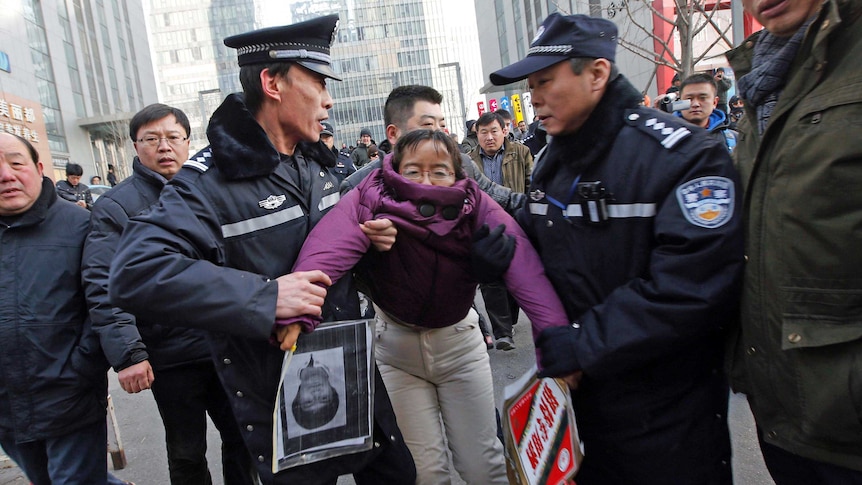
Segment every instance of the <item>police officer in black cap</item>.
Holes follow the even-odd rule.
[[[227,38],[225,44],[238,50],[243,93],[229,95],[213,115],[206,132],[211,145],[190,158],[161,194],[159,204],[146,214],[132,219],[126,228],[114,264],[109,285],[112,302],[146,320],[208,330],[212,354],[246,444],[264,484],[335,484],[339,475],[352,473],[359,484],[414,484],[416,467],[402,438],[380,375],[375,370],[373,444],[369,451],[345,455],[273,473],[272,419],[284,351],[295,345],[299,332],[313,329],[281,324],[281,319],[304,314],[322,314],[327,321],[359,318],[359,301],[351,280],[332,285],[323,272],[291,273],[292,265],[311,227],[339,201],[338,180],[329,170],[337,157],[319,140],[332,100],[326,88],[326,78],[338,80],[330,65],[330,47],[338,20],[335,14],[288,26],[260,30]],[[379,250],[392,246],[395,230],[390,221],[382,220],[363,227]]]
[[[335,130],[332,124],[328,122],[322,122],[323,129],[320,135],[320,139],[335,156],[336,160],[330,171],[335,174],[339,181],[339,183],[357,170],[349,155],[341,151],[337,150],[334,146],[334,136]]]
[[[614,62],[618,28],[608,20],[580,15],[551,15],[541,25],[526,58],[491,74],[491,81],[499,86],[527,78],[535,111],[552,139],[535,162],[527,209],[519,213],[519,222],[533,241],[573,324],[544,330],[537,339],[545,376],[566,376],[570,385],[586,457],[576,478],[577,484],[731,484],[729,435],[726,420],[728,389],[721,371],[725,327],[734,321],[743,262],[738,181],[726,148],[700,130],[663,112],[639,105],[642,95],[618,72]]]

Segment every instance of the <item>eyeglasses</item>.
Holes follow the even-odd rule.
[[[137,140],[137,142],[143,143],[151,147],[155,147],[159,146],[162,140],[166,140],[170,145],[176,147],[181,146],[182,143],[189,139],[188,137],[182,137],[178,135],[173,135],[166,137],[148,136],[141,139]]]
[[[450,180],[455,173],[441,168],[430,170],[420,170],[412,168],[407,168],[400,174],[407,179],[416,182],[422,181],[427,173],[429,178],[432,182],[440,182]]]

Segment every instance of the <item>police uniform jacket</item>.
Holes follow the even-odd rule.
[[[745,189],[746,264],[742,305],[742,324],[733,347],[731,381],[734,390],[747,393],[755,419],[767,442],[802,457],[862,471],[862,260],[860,237],[862,214],[862,137],[858,136],[862,118],[862,67],[856,55],[862,47],[862,3],[846,0],[827,0],[808,29],[763,134],[757,132],[755,107],[746,102],[745,114],[738,124],[739,136],[736,158]],[[760,35],[752,36],[727,56],[739,77],[751,71],[754,47]]]
[[[117,372],[147,359],[155,370],[162,370],[185,364],[210,361],[209,349],[202,331],[193,329],[162,325],[155,321],[136,320],[135,316],[111,304],[108,295],[108,283],[110,264],[117,250],[123,230],[130,218],[142,212],[158,201],[159,195],[167,180],[159,174],[147,168],[135,157],[133,164],[133,175],[100,197],[95,203],[91,213],[90,230],[85,246],[82,266],[88,303],[94,328],[99,335],[103,350],[110,363]]]
[[[264,483],[299,483],[323,473],[350,474],[374,457],[373,452],[349,455],[291,469],[273,478],[271,470],[272,450],[272,415],[284,353],[270,341],[273,332],[277,292],[276,277],[289,273],[309,230],[339,199],[337,179],[327,169],[333,158],[323,143],[298,146],[292,158],[296,169],[278,153],[243,102],[241,94],[229,95],[212,117],[207,132],[211,145],[191,158],[163,190],[158,205],[129,222],[112,266],[109,285],[111,302],[140,317],[166,324],[207,329],[213,358],[250,453],[258,463],[258,471]],[[359,318],[358,298],[348,277],[329,289],[324,314],[327,321]],[[375,392],[375,440],[401,440],[387,394]],[[385,389],[378,372],[375,382],[378,390]]]
[[[75,204],[59,199],[52,181],[44,177],[41,195],[30,209],[19,217],[0,220],[0,341],[0,435],[20,443],[62,436],[85,426],[104,421],[107,401],[107,365],[91,327],[81,281],[80,263],[90,213]]]
[[[555,136],[541,155],[534,170],[527,208],[518,217],[540,254],[547,273],[576,329],[571,356],[585,375],[573,398],[587,457],[619,472],[620,483],[714,483],[704,478],[729,474],[729,444],[726,421],[727,389],[721,374],[722,328],[731,323],[739,293],[742,264],[742,238],[736,175],[726,148],[687,123],[655,109],[637,106],[642,96],[621,75],[610,83],[605,94],[583,127],[575,135]],[[600,200],[578,183],[601,182],[606,191],[607,219],[599,222]]]
[[[357,169],[349,155],[346,155],[339,151],[333,148],[332,151],[336,158],[335,162],[330,170],[335,174],[339,184],[352,174],[356,172]]]

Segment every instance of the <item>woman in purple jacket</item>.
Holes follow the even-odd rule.
[[[294,271],[323,270],[334,281],[355,267],[374,300],[377,313],[376,358],[405,440],[415,460],[419,484],[450,483],[446,445],[447,439],[456,469],[468,484],[508,484],[502,447],[496,436],[493,385],[489,360],[478,325],[478,316],[471,307],[477,283],[470,275],[470,251],[473,233],[484,224],[494,227],[504,223],[507,233],[516,238],[515,255],[503,281],[532,322],[534,337],[544,328],[567,324],[566,314],[545,274],[537,254],[515,221],[462,172],[459,150],[451,138],[441,131],[417,130],[403,135],[385,161],[315,226],[298,257]],[[360,230],[360,224],[382,216],[393,221],[398,229],[398,239],[389,252],[368,251],[371,242]],[[318,317],[306,316],[286,323],[300,323],[307,332],[319,323]]]

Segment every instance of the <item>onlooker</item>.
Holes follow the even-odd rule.
[[[515,130],[514,137],[515,141],[522,141],[528,136],[527,131],[527,126],[526,121],[522,120],[518,122],[516,132]]]
[[[804,0],[782,4],[780,9],[763,0],[744,0],[744,7],[764,28],[727,54],[738,80],[737,87],[746,113],[739,124],[740,141],[735,154],[745,190],[746,260],[740,331],[736,337],[730,372],[733,390],[746,393],[755,419],[765,462],[776,484],[862,484],[862,326],[860,322],[862,195],[862,138],[857,136],[862,105],[858,83],[862,68],[857,56],[862,33],[859,3],[836,0]]]
[[[211,355],[263,484],[334,484],[340,475],[353,473],[357,484],[413,484],[416,470],[398,427],[381,375],[376,371],[372,448],[368,451],[335,457],[273,473],[273,411],[284,353],[294,345],[300,329],[282,324],[285,318],[311,313],[333,321],[359,318],[358,297],[349,277],[332,286],[322,272],[289,273],[307,233],[339,200],[337,178],[326,169],[334,164],[335,156],[318,138],[333,101],[326,89],[326,78],[340,80],[330,67],[330,45],[338,19],[335,14],[291,25],[260,30],[225,38],[226,46],[239,49],[240,79],[244,93],[229,95],[215,111],[207,129],[210,145],[187,161],[161,192],[159,203],[127,223],[113,263],[108,287],[112,303],[148,321],[207,330]],[[395,229],[391,221],[375,220],[362,226],[376,246],[386,249],[393,245]]]
[[[678,93],[680,89],[681,81],[680,73],[676,72],[672,79],[671,86],[666,90],[666,94]]]
[[[441,105],[443,97],[438,91],[428,86],[408,85],[395,88],[389,95],[384,107],[384,121],[387,139],[393,146],[402,134],[420,128],[438,130],[446,125]],[[515,192],[508,188],[490,181],[465,154],[462,158],[462,166],[468,177],[475,179],[481,188],[511,214],[525,203],[525,196],[523,192]],[[347,178],[341,185],[340,190],[342,194],[357,186],[373,170],[381,167],[381,162],[368,164]]]
[[[101,185],[102,183],[101,177],[95,175],[91,177],[90,181],[90,185]]]
[[[503,133],[504,137],[510,141],[514,141],[514,135],[512,132],[512,126],[513,116],[507,109],[500,108],[493,112],[498,115],[502,118],[503,122]],[[477,130],[479,128],[477,125]],[[481,145],[481,139],[480,142]]]
[[[74,203],[83,208],[91,209],[93,202],[92,195],[87,185],[80,183],[83,173],[83,169],[80,165],[73,163],[68,163],[66,167],[66,179],[57,182],[56,187],[57,195],[63,199]]]
[[[495,112],[483,114],[476,122],[479,144],[468,155],[484,174],[493,182],[508,188],[515,192],[524,193],[529,184],[533,161],[529,148],[521,144],[511,141],[506,137],[504,118]],[[506,351],[515,349],[513,337],[513,327],[517,322],[519,314],[518,304],[501,281],[485,282],[480,286],[487,313],[491,323],[497,349]]]
[[[0,132],[0,242],[0,262],[3,268],[0,275],[0,392],[0,445],[8,456],[18,464],[30,482],[37,485],[104,484],[108,481],[106,411],[107,365],[87,315],[80,265],[89,216],[87,211],[59,200],[52,181],[43,175],[43,165],[30,142],[15,135]]]
[[[527,78],[534,108],[551,138],[532,175],[529,208],[519,214],[519,221],[539,251],[546,272],[574,324],[544,330],[536,341],[545,375],[583,374],[572,396],[586,457],[576,478],[578,485],[609,484],[731,484],[729,432],[727,425],[728,386],[722,373],[724,329],[736,316],[743,261],[739,190],[729,154],[725,147],[676,117],[640,105],[642,95],[614,65],[618,27],[608,20],[580,15],[564,16],[554,13],[544,21],[526,59],[491,74],[493,84],[503,85]]]
[[[717,88],[714,78],[706,74],[695,74],[685,79],[681,84],[680,99],[690,101],[690,108],[675,112],[674,114],[697,126],[706,129],[712,137],[725,145],[731,154],[737,143],[737,133],[729,127],[728,116],[722,111],[715,109],[719,101],[717,94]]]
[[[726,114],[728,113],[728,99],[727,95],[729,90],[732,86],[731,80],[725,76],[724,68],[719,67],[715,69],[713,77],[716,84],[717,94],[718,100],[716,108],[720,111]]]
[[[322,122],[323,129],[320,135],[320,139],[335,156],[336,160],[334,166],[329,170],[336,175],[339,184],[347,177],[356,171],[355,167],[352,160],[345,150],[339,151],[334,147],[334,136],[335,130],[332,124],[328,122]]]
[[[475,124],[475,120],[466,120],[465,126],[467,133],[461,143],[459,148],[462,153],[468,153],[474,148],[478,145],[478,139]]]
[[[111,260],[117,251],[121,235],[130,218],[146,210],[157,201],[162,188],[177,173],[189,157],[189,120],[181,110],[162,104],[152,104],[137,112],[130,121],[130,136],[137,155],[133,162],[133,174],[97,200],[92,211],[90,229],[85,245],[82,265],[87,298],[94,330],[99,334],[102,349],[118,375],[121,386],[126,392],[135,393],[151,388],[164,425],[169,472],[172,485],[212,483],[205,454],[207,447],[207,413],[220,432],[222,441],[221,454],[225,484],[252,484],[253,467],[210,356],[205,334],[200,330],[165,326],[158,320],[136,319],[134,315],[112,305],[108,297],[108,282]]]
[[[735,95],[730,98],[729,126],[732,130],[737,130],[737,126],[744,114],[744,101],[736,95]]]
[[[368,152],[368,147],[373,143],[370,130],[366,128],[362,128],[360,132],[360,137],[356,147],[352,150],[351,157],[355,166],[359,168],[368,163],[369,159]]]
[[[369,158],[369,162],[376,162],[380,161],[379,155],[379,151],[377,145],[373,144],[371,144],[368,148],[367,152]]]
[[[313,229],[297,259],[294,271],[323,270],[335,283],[365,257],[359,269],[375,303],[377,314],[375,354],[404,436],[416,463],[418,484],[450,483],[448,448],[458,472],[467,484],[508,484],[501,441],[497,439],[490,361],[477,328],[478,317],[471,308],[476,287],[470,268],[471,236],[484,224],[494,228],[504,223],[506,234],[515,237],[513,265],[503,278],[529,316],[537,332],[552,325],[567,325],[565,313],[545,276],[536,254],[515,221],[461,170],[461,156],[456,143],[442,131],[418,129],[399,136],[393,153],[355,189],[346,194],[339,204]],[[392,218],[398,227],[398,241],[389,252],[368,251],[370,243],[359,228],[362,223],[380,217]],[[312,329],[321,320],[315,314],[293,320]]]
[[[118,181],[112,164],[107,164],[108,172],[107,179],[110,186],[112,187],[116,185]]]

